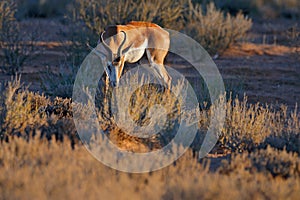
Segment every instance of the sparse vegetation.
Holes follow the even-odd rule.
[[[166,1],[152,0],[107,1],[85,0],[60,1],[38,0],[25,1],[21,0],[5,0],[0,2],[0,134],[0,199],[69,199],[73,198],[106,199],[225,199],[298,199],[300,195],[300,117],[299,108],[296,103],[299,98],[298,63],[285,61],[298,57],[299,35],[299,25],[292,21],[290,28],[280,32],[286,40],[284,44],[293,46],[293,51],[284,45],[284,53],[274,57],[270,49],[278,46],[269,44],[268,49],[257,50],[260,60],[251,60],[253,55],[247,52],[256,44],[245,45],[242,49],[238,44],[235,49],[244,51],[236,64],[235,53],[226,58],[226,53],[219,60],[227,92],[217,103],[207,102],[210,98],[204,81],[194,75],[188,64],[171,55],[167,59],[167,64],[171,63],[185,74],[196,91],[200,107],[199,115],[181,105],[182,101],[156,84],[146,84],[131,92],[126,88],[121,89],[117,96],[129,100],[118,105],[121,109],[129,105],[128,112],[118,118],[124,121],[131,118],[135,125],[144,126],[166,117],[166,122],[158,134],[144,139],[131,135],[135,130],[134,126],[120,127],[116,122],[116,118],[111,115],[108,102],[116,103],[114,99],[104,95],[102,80],[98,80],[97,90],[95,98],[89,96],[91,100],[95,100],[96,116],[100,126],[110,141],[119,148],[131,152],[150,152],[160,149],[172,140],[178,127],[178,120],[188,116],[196,120],[199,129],[193,144],[182,157],[169,166],[154,172],[139,174],[123,173],[105,166],[96,160],[86,149],[79,138],[73,119],[74,109],[82,109],[84,117],[89,115],[91,108],[90,104],[82,105],[71,99],[74,80],[80,64],[89,51],[89,46],[95,46],[99,32],[108,24],[121,24],[133,20],[153,21],[164,27],[185,32],[197,40],[213,55],[221,53],[236,42],[243,41],[253,22],[246,15],[258,17],[265,23],[264,18],[298,19],[300,6],[298,0],[253,0],[231,0],[225,1],[195,0]],[[22,31],[20,24],[25,17],[38,17],[47,18],[53,16],[58,17],[62,25],[56,36],[61,44],[52,46],[47,42],[36,43],[35,29]],[[217,143],[208,156],[200,160],[197,156],[210,122],[220,105],[225,106],[225,122],[223,127],[216,127],[214,132],[220,136]],[[48,59],[46,69],[42,61],[29,62],[37,46],[52,52],[52,59],[46,53],[42,59]],[[288,104],[267,104],[257,102],[260,88],[268,92],[264,97]],[[41,87],[34,85],[35,89],[45,93],[32,92],[28,85],[21,82],[21,78],[27,82],[35,82],[33,74],[41,78]],[[99,150],[95,138],[87,134],[87,138],[91,139],[91,147]],[[8,74],[18,74],[23,71],[25,65],[26,72],[8,81]],[[179,81],[172,90],[182,91],[182,85]],[[159,113],[153,113],[153,108],[158,105],[162,106]],[[267,27],[257,34],[267,34],[271,32]],[[130,79],[126,81],[135,81],[135,75],[127,74]],[[252,94],[246,93],[242,99],[238,96],[249,90]],[[219,115],[215,115],[216,124],[220,124]],[[124,157],[116,155],[116,160],[121,161]],[[259,63],[270,62],[266,68]],[[259,82],[254,86],[250,84],[250,80]],[[94,71],[90,69],[88,76],[93,75]],[[141,164],[145,165],[151,161],[146,160]],[[278,98],[278,94],[289,97]],[[88,129],[90,124],[83,122]],[[233,65],[239,65],[235,68],[229,68]],[[52,20],[45,19],[47,24]],[[256,81],[262,77],[264,81]]]
[[[286,147],[290,150],[298,152],[297,147],[297,138],[299,137],[300,117],[296,107],[293,112],[288,113],[287,107],[282,105],[278,111],[267,105],[263,106],[258,103],[254,105],[248,104],[245,96],[241,102],[237,99],[229,99],[226,103],[225,109],[226,111],[226,120],[223,128],[221,131],[220,144],[232,151],[242,151],[246,150],[250,151],[265,146],[264,142],[275,137],[290,138],[286,140],[280,139],[285,144],[278,144],[271,142],[272,146],[278,148]],[[1,110],[3,133],[10,135],[17,134],[24,135],[26,127],[30,130],[41,128],[46,124],[48,118],[54,114],[58,119],[68,118],[72,117],[71,102],[61,103],[66,101],[59,98],[52,102],[44,96],[32,93],[25,88],[21,86],[19,77],[15,80],[8,83],[5,89],[2,89],[2,110]],[[150,85],[140,90],[135,91],[134,96],[129,96],[130,102],[129,116],[126,115],[124,119],[131,117],[138,125],[147,124],[151,119],[150,108],[158,103],[164,106],[168,114],[169,126],[164,130],[168,132],[161,134],[167,136],[177,118],[185,112],[190,112],[182,110],[180,102],[173,97],[169,97],[167,92]],[[95,102],[99,107],[98,115],[100,124],[113,130],[116,125],[113,119],[106,119],[108,110],[100,109],[105,99],[99,92],[95,100],[102,102]],[[201,111],[201,119],[199,119],[199,125],[202,130],[207,129],[208,123],[213,110],[211,109]],[[131,95],[131,93],[122,90],[122,100],[125,95]],[[180,91],[182,85],[178,84],[174,90]],[[151,98],[147,97],[147,92],[151,92]],[[121,109],[127,102],[119,105]]]
[[[0,50],[1,54],[0,54],[1,60],[0,66],[3,71],[10,74],[14,74],[20,72],[25,62],[31,58],[32,58],[35,48],[34,42],[35,42],[37,38],[37,34],[35,30],[37,28],[33,29],[31,33],[24,33],[20,28],[19,24],[16,19],[15,16],[17,9],[15,1],[4,0],[0,2]]]

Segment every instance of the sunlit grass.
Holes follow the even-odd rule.
[[[246,96],[242,102],[237,99],[224,99],[226,115],[224,127],[220,131],[220,138],[217,145],[229,149],[230,154],[216,167],[212,159],[206,158],[200,163],[191,148],[181,158],[172,165],[154,172],[141,174],[131,174],[121,173],[104,166],[91,156],[75,135],[76,130],[72,121],[72,106],[80,106],[71,103],[70,99],[64,99],[58,98],[52,101],[38,94],[31,93],[21,85],[19,77],[1,87],[1,132],[2,138],[0,146],[0,191],[3,198],[87,198],[91,199],[106,198],[129,198],[162,199],[202,198],[206,199],[215,198],[221,199],[225,196],[234,199],[238,199],[242,197],[246,199],[261,198],[265,199],[282,198],[297,199],[300,189],[299,180],[300,176],[299,159],[299,114],[296,110],[288,114],[286,107],[282,106],[280,110],[275,110],[270,106],[257,104],[253,105],[248,104]],[[120,148],[135,152],[148,152],[154,149],[159,149],[164,143],[155,138],[144,140],[130,136],[125,132],[117,127],[113,120],[102,116],[100,109],[97,113],[97,118],[111,141]],[[147,124],[147,119],[141,117],[141,113],[149,111],[147,106],[161,101],[164,91],[149,85],[143,89],[144,97],[139,89],[135,92],[137,104],[132,105],[132,116],[135,121]],[[210,117],[214,109],[214,105],[203,110],[199,113],[198,124],[200,130],[206,130],[210,121]],[[171,104],[163,104],[172,111],[176,101],[170,100]],[[151,91],[153,102],[147,98],[147,90]],[[97,151],[97,143],[91,143],[94,147]],[[165,134],[169,134],[167,128]]]

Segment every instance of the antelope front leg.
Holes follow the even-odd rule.
[[[106,74],[105,81],[105,96],[107,96],[109,88],[109,78]]]
[[[104,99],[104,113],[108,119],[109,117],[110,119],[111,113],[111,96],[109,82],[109,78],[106,74],[105,80],[105,84]]]

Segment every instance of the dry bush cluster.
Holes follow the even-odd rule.
[[[64,135],[71,138],[75,141],[77,140],[75,127],[72,120],[71,99],[64,99],[56,97],[55,99],[51,100],[44,95],[41,95],[37,93],[31,92],[20,82],[20,76],[17,76],[14,80],[5,83],[1,83],[0,108],[0,123],[1,127],[0,132],[0,136],[1,140],[7,141],[9,136],[20,136],[27,138],[31,135],[35,135],[36,131],[41,131],[42,136],[49,139],[54,135],[58,139],[63,139]]]
[[[250,153],[248,152],[241,154],[237,154],[231,157],[228,161],[224,161],[223,166],[218,169],[221,174],[229,174],[238,171],[238,168],[243,168],[252,173],[262,172],[275,177],[289,178],[293,177],[300,178],[300,172],[299,153],[292,152],[288,152],[286,149],[280,150],[268,146],[266,149],[261,149]]]
[[[1,92],[1,117],[2,115],[1,122],[1,134],[3,138],[5,134],[6,135],[11,135],[15,133],[20,133],[25,132],[25,129],[30,126],[32,127],[41,126],[45,123],[45,119],[43,113],[39,113],[39,107],[44,106],[48,103],[46,96],[40,96],[28,91],[20,82],[20,77],[15,77],[17,78],[1,87],[5,88]]]
[[[231,16],[229,13],[225,15],[222,11],[216,9],[215,5],[213,3],[209,3],[206,8],[204,12],[203,7],[199,4],[189,4],[189,13],[188,22],[183,30],[192,37],[202,45],[210,54],[221,53],[225,50],[231,45],[239,40],[244,38],[246,33],[250,29],[252,25],[252,20],[246,17],[240,12],[235,16]]]
[[[232,150],[240,151],[247,150],[252,150],[261,146],[266,147],[265,141],[277,148],[283,148],[285,145],[289,150],[299,152],[299,144],[298,144],[300,128],[300,115],[296,106],[295,110],[289,113],[287,111],[287,106],[282,105],[280,109],[275,109],[268,105],[263,105],[256,103],[255,105],[247,103],[247,99],[245,96],[243,101],[239,101],[238,99],[229,99],[226,104],[226,119],[220,140],[224,145]]]

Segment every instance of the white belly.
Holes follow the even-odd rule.
[[[140,47],[130,48],[125,54],[125,62],[133,63],[139,61],[142,57],[144,53],[146,48],[147,48],[148,43],[147,38]]]

